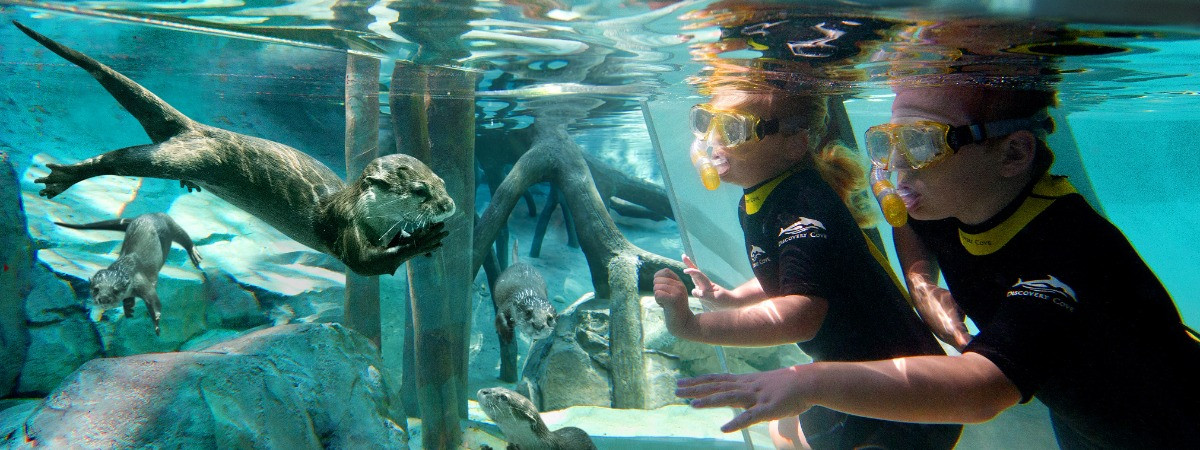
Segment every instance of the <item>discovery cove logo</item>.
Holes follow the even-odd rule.
[[[760,265],[769,261],[769,257],[768,257],[763,249],[755,245],[751,245],[749,255],[753,269],[759,267]]]
[[[782,245],[793,240],[801,238],[827,238],[826,230],[822,223],[816,220],[800,217],[796,222],[785,228],[782,228],[779,234],[780,239],[777,245]]]
[[[1018,279],[1017,283],[1013,285],[1007,293],[1007,297],[1022,296],[1038,298],[1051,301],[1055,304],[1064,308],[1068,311],[1074,311],[1075,307],[1078,302],[1074,290],[1051,274],[1048,279],[1025,281]]]

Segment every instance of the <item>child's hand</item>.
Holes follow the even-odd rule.
[[[662,269],[654,274],[654,289],[655,299],[658,304],[666,310],[671,311],[676,311],[680,309],[687,309],[687,300],[686,287],[677,275],[669,269]]]
[[[691,291],[691,295],[699,299],[709,308],[719,308],[731,306],[726,300],[727,294],[725,289],[711,281],[695,264],[687,255],[683,255],[682,259],[687,267],[683,273],[690,275],[696,287]]]
[[[680,278],[671,269],[661,269],[654,275],[654,290],[656,302],[663,308],[665,321],[668,331],[674,335],[686,339],[690,330],[695,317],[688,305],[687,289]]]

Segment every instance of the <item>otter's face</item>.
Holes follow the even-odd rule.
[[[361,221],[380,245],[384,245],[397,235],[407,235],[418,229],[448,219],[455,211],[455,204],[446,191],[444,181],[418,160],[408,155],[394,154],[378,158],[369,163],[357,183],[361,192],[356,209],[357,219]]]
[[[527,398],[512,390],[501,387],[493,387],[477,390],[477,400],[484,413],[495,422],[500,422],[517,418],[525,420],[530,420],[525,417],[518,417],[514,412],[525,411],[537,411],[536,407]]]
[[[96,305],[101,308],[106,309],[115,307],[121,304],[124,299],[132,296],[131,287],[131,279],[115,271],[104,269],[97,272],[91,279],[91,296]]]
[[[556,324],[557,314],[553,307],[548,305],[543,305],[540,307],[530,307],[520,308],[514,306],[510,316],[516,321],[517,329],[531,340],[536,340],[548,337],[553,331]]]

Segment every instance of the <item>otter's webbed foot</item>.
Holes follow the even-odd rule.
[[[189,181],[185,180],[179,180],[181,188],[185,188],[189,193],[193,191],[200,192],[202,191],[199,185]]]
[[[149,315],[152,320],[153,325],[154,329],[156,335],[161,336],[160,323],[160,317],[161,317],[159,312],[153,309],[149,310]]]
[[[126,318],[133,317],[133,311],[135,303],[135,299],[132,297],[123,300],[123,311]]]
[[[194,246],[187,249],[187,252],[190,260],[195,267],[198,268],[200,267],[200,263],[203,259],[200,254],[196,250]]]
[[[47,198],[53,198],[66,190],[73,185],[90,177],[82,175],[82,170],[78,164],[67,165],[55,164],[46,164],[50,172],[47,176],[36,179],[35,183],[45,184],[45,188],[38,193]]]

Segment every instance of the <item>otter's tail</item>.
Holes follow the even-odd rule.
[[[107,66],[81,53],[56,42],[13,20],[14,25],[27,35],[55,53],[89,72],[119,103],[137,119],[154,143],[161,143],[191,127],[193,121],[142,86]]]
[[[53,222],[57,225],[69,228],[83,230],[100,230],[125,231],[132,220],[127,218],[116,219],[108,220],[85,224],[71,224],[59,222]]]

